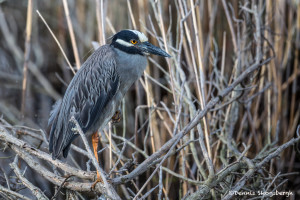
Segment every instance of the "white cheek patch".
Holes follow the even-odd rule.
[[[120,39],[117,39],[116,42],[122,45],[127,47],[131,47],[134,46],[134,45],[130,43]]]
[[[140,42],[147,42],[148,40],[148,38],[144,35],[145,34],[138,31],[134,30],[129,30],[135,33],[139,38]]]

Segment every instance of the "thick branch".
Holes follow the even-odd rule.
[[[11,144],[13,144],[21,148],[25,151],[32,155],[36,156],[36,157],[44,160],[49,162],[53,165],[65,171],[69,174],[76,176],[83,179],[94,180],[96,175],[97,174],[93,172],[89,172],[77,169],[67,164],[62,162],[59,160],[53,160],[51,156],[48,154],[38,149],[32,147],[27,143],[11,135],[2,127],[0,127],[0,139],[7,142]]]

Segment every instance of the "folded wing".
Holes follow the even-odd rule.
[[[69,85],[62,101],[57,103],[52,111],[49,119],[49,123],[51,126],[50,135],[49,150],[52,155],[53,159],[56,159],[63,150],[63,156],[67,157],[70,146],[72,142],[78,135],[72,130],[75,126],[74,123],[70,122],[70,119],[73,115],[81,127],[84,133],[88,132],[92,128],[93,128],[103,113],[104,109],[114,96],[118,90],[120,82],[119,81],[119,77],[116,71],[116,63],[114,57],[114,53],[109,46],[102,46],[90,56],[90,58],[83,64],[81,68],[76,74]]]

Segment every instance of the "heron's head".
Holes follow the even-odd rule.
[[[113,35],[111,45],[116,48],[127,53],[132,54],[138,54],[143,56],[151,54],[157,55],[165,57],[171,57],[170,55],[158,47],[155,46],[148,42],[148,38],[142,33],[138,31],[134,30],[123,30]]]

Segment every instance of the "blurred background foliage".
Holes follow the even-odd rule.
[[[233,121],[233,138],[238,147],[242,147],[242,142],[251,146],[246,155],[252,159],[268,144],[275,140],[282,144],[295,136],[296,127],[299,122],[299,91],[300,5],[298,0],[233,0],[223,1],[219,0],[203,1],[163,0],[159,1],[135,0],[104,0],[103,12],[105,17],[104,33],[101,28],[97,19],[100,7],[98,0],[67,0],[71,22],[73,26],[78,53],[77,62],[82,64],[93,51],[92,41],[103,43],[102,38],[108,38],[121,29],[136,29],[146,33],[151,42],[164,48],[164,36],[168,44],[167,48],[173,57],[169,63],[164,59],[153,56],[146,71],[150,78],[144,78],[133,86],[125,99],[124,123],[120,123],[114,130],[119,136],[126,132],[126,139],[135,136],[134,143],[149,154],[160,148],[171,136],[167,128],[173,128],[172,119],[168,112],[155,113],[149,117],[154,108],[163,110],[162,102],[172,111],[171,116],[175,117],[176,104],[173,95],[160,85],[152,81],[151,77],[172,91],[172,82],[169,77],[171,68],[174,80],[179,86],[183,81],[178,81],[183,72],[191,94],[191,100],[197,110],[202,108],[199,93],[205,94],[203,98],[205,102],[209,100],[236,78],[235,73],[239,73],[255,62],[256,58],[267,58],[275,55],[274,59],[246,82],[244,84],[249,88],[240,94],[242,98],[237,110],[228,112],[236,112],[228,117],[227,109],[210,112],[202,126],[206,128],[210,136],[210,150],[215,170],[221,169],[224,164],[223,156],[230,163],[230,153],[224,150],[220,139],[226,130],[227,122]],[[48,117],[53,103],[62,97],[73,74],[57,44],[36,12],[40,12],[57,38],[72,66],[76,69],[76,60],[62,0],[33,0],[31,41],[25,92],[25,98],[22,97],[23,68],[26,60],[25,45],[28,2],[23,0],[0,0],[0,113],[5,120],[14,125],[21,125],[46,130]],[[281,154],[281,159],[272,160],[265,170],[273,176],[279,173],[299,172],[300,166],[299,156],[292,147]],[[166,165],[171,170],[195,180],[201,180],[194,158],[188,148],[183,151],[185,161],[175,156],[171,157]],[[168,174],[165,192],[171,200],[187,195],[187,191],[194,191],[196,187]],[[299,194],[300,180],[299,176],[289,176],[283,188]],[[255,15],[241,8],[258,9],[261,35],[254,35],[257,31]],[[180,125],[182,129],[191,116],[189,106],[184,105],[183,112],[185,116]],[[137,185],[143,184],[149,175],[148,171],[137,179]],[[151,128],[151,139],[144,141],[149,131],[147,127]],[[200,148],[196,146],[202,164],[203,157]],[[135,150],[129,148],[126,154],[129,158]],[[47,185],[42,178],[31,180]],[[148,190],[159,181],[154,179],[149,185]],[[197,84],[197,77],[202,85],[201,93]],[[104,152],[101,159],[107,160],[108,154]],[[195,6],[194,20],[190,10]],[[33,146],[38,146],[40,142],[32,140]],[[105,169],[109,170],[109,163],[104,161]],[[86,159],[78,162],[84,167]],[[44,192],[50,196],[54,189]],[[138,163],[143,160],[143,156],[138,156]],[[195,73],[193,66],[199,69],[198,74]],[[219,106],[229,101],[225,98]],[[231,17],[231,27],[227,16]],[[258,44],[261,52],[256,52]],[[250,97],[254,99],[245,103]],[[262,40],[259,44],[257,36]],[[202,64],[204,71],[200,70]],[[42,147],[47,151],[47,146]],[[179,98],[177,93],[175,100]],[[224,1],[227,6],[225,10]],[[135,135],[138,129],[139,134]]]

